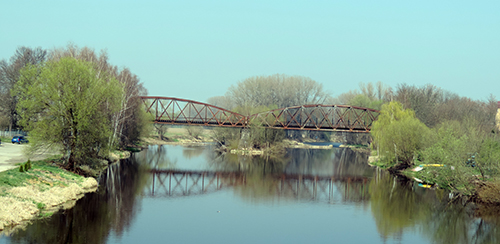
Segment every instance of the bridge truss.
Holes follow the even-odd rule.
[[[147,113],[152,115],[154,123],[165,124],[188,125],[214,126],[233,127],[247,127],[255,124],[276,129],[328,131],[370,132],[373,122],[379,117],[379,111],[373,109],[343,105],[325,105],[321,104],[296,106],[277,109],[248,116],[243,115],[215,106],[208,104],[190,100],[167,97],[157,97],[143,96],[142,99],[145,105]]]
[[[328,131],[369,132],[373,123],[379,117],[379,111],[371,109],[344,105],[327,105],[318,104],[314,105],[307,105],[282,108],[256,114],[250,116],[248,120],[253,122],[257,122],[263,125],[271,128],[282,129],[309,130]]]
[[[247,125],[246,117],[237,113],[215,106],[208,104],[190,100],[166,97],[155,97],[143,96],[142,99],[145,105],[147,113],[153,115],[154,123],[165,124],[191,125],[212,126],[235,127],[243,127]]]
[[[272,195],[282,198],[309,201],[324,201],[332,203],[337,202],[355,201],[357,202],[369,199],[368,187],[369,179],[364,177],[346,176],[328,176],[328,177],[304,175],[290,175],[284,174],[266,179],[269,184],[264,184],[269,188],[265,191]],[[160,198],[168,198],[183,197],[207,194],[231,187],[246,187],[251,188],[255,182],[248,182],[245,174],[236,172],[183,171],[173,170],[152,170],[152,184],[144,194],[145,197]]]

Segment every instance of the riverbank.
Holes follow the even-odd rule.
[[[212,134],[212,130],[208,129],[202,129],[196,137],[192,136],[186,128],[168,128],[167,133],[165,133],[163,140],[157,135],[141,138],[143,145],[172,145],[195,146],[204,146],[210,144],[217,143]],[[312,143],[322,142],[310,139],[302,142],[301,141],[285,139],[276,149],[289,148],[314,149],[330,149],[334,147],[346,147],[357,150],[364,150],[369,149],[365,146],[340,144],[335,146],[324,141],[325,145],[315,145]],[[266,154],[264,153],[272,151],[273,147],[266,149],[244,148],[222,150],[234,154],[253,155],[253,156]]]
[[[77,200],[84,196],[85,193],[97,191],[97,181],[92,177],[87,178],[64,170],[58,167],[50,160],[42,160],[31,162],[32,167],[26,172],[20,172],[18,168],[8,170],[0,173],[0,235],[9,235],[18,228],[22,228],[35,218],[51,216],[57,210],[71,208]]]
[[[377,167],[381,169],[389,171],[391,174],[406,178],[411,181],[414,181],[419,187],[426,188],[431,190],[436,189],[443,189],[448,191],[452,201],[459,199],[464,203],[472,202],[478,205],[479,208],[483,208],[500,207],[500,179],[487,175],[481,176],[480,170],[475,169],[475,167],[467,166],[449,166],[442,164],[426,164],[422,163],[417,165],[409,166],[405,166],[401,164],[395,164],[387,165],[381,162],[379,156],[370,156],[368,162],[369,166]],[[458,185],[453,182],[457,178],[469,179],[462,181],[462,184]]]

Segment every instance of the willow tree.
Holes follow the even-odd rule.
[[[371,132],[375,143],[379,149],[380,155],[388,162],[402,162],[407,165],[413,164],[413,159],[417,156],[417,152],[424,147],[424,140],[429,130],[425,125],[417,119],[413,110],[409,109],[404,109],[401,103],[397,102],[391,102],[386,104],[382,105],[381,113],[377,121],[374,122]]]
[[[112,132],[109,114],[117,111],[120,107],[120,99],[122,90],[118,81],[109,72],[98,72],[91,63],[73,58],[65,57],[55,61],[49,61],[37,66],[29,66],[21,71],[21,77],[13,92],[19,95],[20,99],[17,108],[18,112],[21,116],[21,124],[30,131],[30,142],[35,148],[41,145],[49,145],[61,149],[68,168],[74,170],[77,165],[88,164],[90,158],[95,158],[106,155],[110,147],[108,140]]]

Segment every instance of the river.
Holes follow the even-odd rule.
[[[420,188],[413,182],[397,178],[367,165],[367,155],[347,148],[334,148],[330,150],[312,149],[290,149],[285,157],[277,158],[258,157],[253,159],[235,155],[219,155],[209,147],[188,147],[165,145],[153,146],[116,165],[112,165],[101,178],[98,192],[90,194],[79,200],[73,208],[55,213],[52,217],[37,221],[9,236],[0,236],[0,244],[9,243],[353,243],[499,243],[500,233],[497,211],[490,217],[476,218],[471,207],[448,203],[449,195],[445,191]]]

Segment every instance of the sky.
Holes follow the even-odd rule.
[[[20,46],[49,49],[64,47],[70,43],[108,52],[111,64],[128,68],[138,76],[150,95],[174,97],[206,102],[209,97],[224,95],[228,88],[249,77],[276,74],[298,75],[308,77],[320,83],[334,96],[358,88],[360,82],[367,83],[380,81],[394,88],[403,83],[418,86],[430,84],[475,100],[485,100],[492,94],[500,101],[500,1],[426,1],[374,1],[271,1],[166,1],[112,1],[75,0],[51,1],[0,0],[0,59],[9,59]]]

